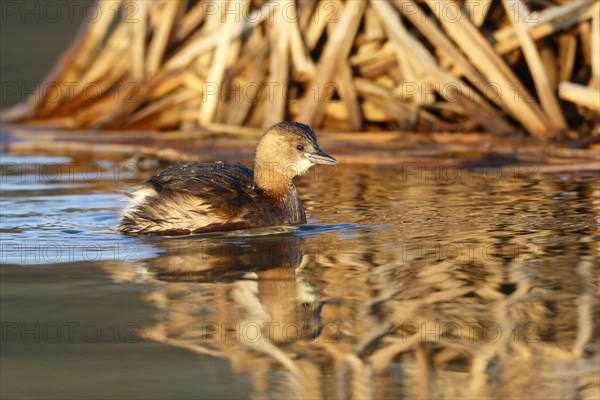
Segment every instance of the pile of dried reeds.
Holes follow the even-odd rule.
[[[523,130],[534,136],[548,137],[565,134],[573,138],[596,132],[600,103],[600,4],[595,0],[500,0],[469,0],[460,3],[450,0],[343,1],[339,0],[222,0],[120,0],[117,14],[114,1],[98,1],[98,19],[85,23],[73,44],[20,112],[12,113],[12,119],[75,128],[120,129],[195,129],[199,127],[243,131],[243,127],[260,128],[285,119],[301,120],[318,128],[341,131],[380,130],[449,131],[481,129],[501,134]]]

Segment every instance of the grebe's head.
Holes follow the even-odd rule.
[[[277,173],[290,179],[295,176],[304,174],[312,166],[316,164],[337,164],[337,160],[327,154],[320,149],[314,131],[307,125],[298,122],[284,121],[271,126],[264,134],[259,143],[256,152],[256,168],[261,169],[264,174],[265,169]]]

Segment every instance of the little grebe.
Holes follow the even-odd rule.
[[[130,234],[183,234],[222,231],[289,224],[306,223],[306,218],[303,206],[292,180],[295,176],[304,174],[314,164],[337,164],[336,160],[322,151],[319,146],[314,132],[309,126],[296,122],[285,121],[274,125],[265,132],[257,146],[255,160],[255,172],[242,164],[225,162],[207,163],[193,163],[169,168],[150,178],[142,187],[131,194],[129,206],[124,210],[118,225],[120,231]]]

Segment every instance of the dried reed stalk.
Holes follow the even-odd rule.
[[[451,0],[337,1],[179,0],[150,1],[126,0],[116,2],[123,13],[114,13],[115,2],[97,1],[103,16],[96,22],[83,25],[71,46],[27,102],[24,112],[16,110],[5,114],[7,120],[39,124],[60,124],[67,128],[138,129],[196,129],[218,123],[226,126],[260,128],[283,119],[297,119],[328,130],[410,130],[429,131],[483,129],[498,135],[513,133],[519,129],[542,138],[558,135],[581,137],[591,134],[597,125],[598,109],[595,97],[600,84],[600,4],[594,1],[536,2],[534,12],[526,0],[467,1],[461,6]],[[136,24],[128,20],[128,8],[136,9]],[[99,95],[91,97],[89,87],[99,87]],[[76,82],[73,91],[59,89]],[[585,108],[569,106],[569,101]]]

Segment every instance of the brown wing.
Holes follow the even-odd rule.
[[[244,218],[245,214],[255,215],[259,196],[254,187],[252,169],[238,163],[219,162],[210,164],[204,163],[185,164],[167,169],[149,179],[144,187],[132,194],[132,204],[124,212],[119,225],[120,230],[130,233],[177,233],[240,229],[249,227],[252,221]]]
[[[199,205],[206,205],[223,213],[223,217],[233,217],[238,212],[240,207],[255,201],[257,196],[253,179],[253,170],[240,163],[217,162],[215,163],[198,163],[186,164],[167,169],[149,179],[147,183],[153,187],[159,195],[166,195],[175,193],[188,195],[196,197],[200,201]]]

